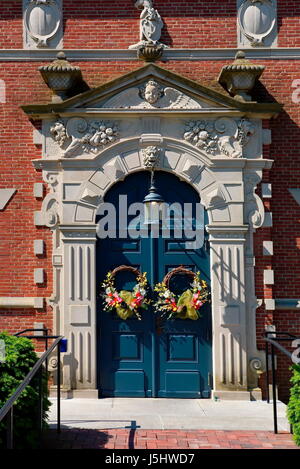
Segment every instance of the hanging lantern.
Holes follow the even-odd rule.
[[[154,224],[158,224],[160,220],[161,216],[161,211],[163,203],[164,205],[164,200],[161,195],[157,191],[154,181],[154,169],[151,172],[151,181],[149,191],[145,197],[143,201],[145,209],[144,214],[144,223],[147,225]]]

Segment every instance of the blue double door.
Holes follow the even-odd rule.
[[[99,297],[97,311],[98,349],[98,382],[99,396],[205,398],[210,398],[212,369],[211,309],[209,303],[202,307],[200,319],[195,321],[178,319],[161,322],[152,307],[142,312],[142,319],[130,318],[122,321],[116,314],[104,311]],[[200,271],[201,277],[210,285],[208,243],[204,242],[201,248],[194,249],[183,235],[181,239],[172,230],[167,238],[162,236],[154,237],[124,238],[124,227],[116,226],[116,237],[98,240],[97,253],[97,283],[99,287],[107,272],[121,265],[130,265],[136,267],[142,272],[146,272],[150,287],[150,292],[154,297],[153,288],[156,283],[162,281],[167,272],[181,265],[195,272]],[[118,183],[107,193],[105,201],[113,204],[116,209],[118,223],[120,196],[126,195],[128,205],[143,200],[149,185],[149,172],[141,172],[127,177],[123,182]],[[159,172],[156,176],[156,185],[165,202],[181,204],[188,203],[195,207],[199,201],[199,197],[192,187],[170,174]],[[118,290],[123,289],[131,290],[136,280],[129,271],[117,275],[115,281]],[[174,276],[170,286],[177,293],[188,287],[188,279],[181,276]],[[193,220],[201,231],[206,220],[197,220],[193,214]]]

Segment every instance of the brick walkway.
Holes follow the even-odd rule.
[[[294,443],[290,434],[286,433],[275,435],[271,432],[261,431],[232,431],[198,430],[189,431],[181,430],[132,430],[128,429],[106,430],[64,429],[59,436],[55,430],[49,430],[44,441],[44,449],[149,449],[153,450],[158,449],[256,449],[300,449]]]

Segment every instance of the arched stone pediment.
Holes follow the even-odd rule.
[[[154,64],[147,64],[139,69],[121,76],[109,82],[65,100],[60,103],[50,103],[45,105],[33,104],[21,106],[23,110],[32,118],[43,118],[54,114],[61,115],[73,113],[77,115],[83,112],[87,114],[92,111],[107,114],[111,113],[118,114],[120,110],[129,114],[134,114],[138,111],[143,113],[151,111],[152,115],[166,111],[176,113],[180,110],[186,110],[204,113],[211,112],[235,114],[245,114],[267,118],[281,111],[281,106],[277,103],[270,103],[264,104],[253,102],[244,102],[238,101],[229,96],[223,89],[214,83],[214,87],[203,86],[198,82],[189,79]]]

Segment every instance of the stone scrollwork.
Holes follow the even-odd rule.
[[[190,143],[198,148],[203,150],[207,153],[213,155],[220,153],[232,158],[238,158],[243,157],[243,149],[247,144],[252,136],[255,132],[255,126],[248,119],[242,119],[238,122],[229,118],[220,118],[215,121],[206,121],[202,120],[198,121],[190,121],[186,123],[183,138]]]
[[[260,228],[263,225],[265,212],[263,203],[259,196],[255,192],[256,187],[259,182],[261,178],[255,173],[246,174],[244,179],[245,187],[245,203],[246,219],[254,229]]]
[[[56,172],[47,171],[43,171],[43,180],[48,184],[48,188],[49,186],[51,192],[56,192],[57,186],[59,184],[58,177],[58,173]]]
[[[88,153],[97,153],[102,148],[113,143],[117,140],[119,133],[116,123],[108,121],[87,121],[86,119],[74,117],[68,120],[66,126],[63,121],[56,121],[50,129],[50,134],[55,142],[62,148],[64,157],[71,157],[75,155],[78,150]]]
[[[49,364],[49,368],[53,370],[55,370],[56,369],[58,365],[58,361],[56,357],[52,357],[51,359],[50,357]]]
[[[25,8],[24,21],[26,32],[34,42],[37,48],[42,48],[49,47],[48,42],[57,35],[58,31],[61,29],[62,17],[61,2],[57,0],[25,0]]]
[[[45,198],[42,205],[42,209],[41,211],[43,218],[44,225],[52,229],[56,227],[59,223],[60,222],[59,211],[59,203],[56,197],[56,196],[51,193],[49,193]]]
[[[53,202],[51,203],[47,209],[45,216],[45,225],[50,228],[54,228],[59,222],[58,209],[58,202],[53,200]]]
[[[250,369],[254,372],[258,374],[262,374],[263,373],[265,368],[263,363],[261,359],[256,357],[254,358],[252,358],[249,363]]]

